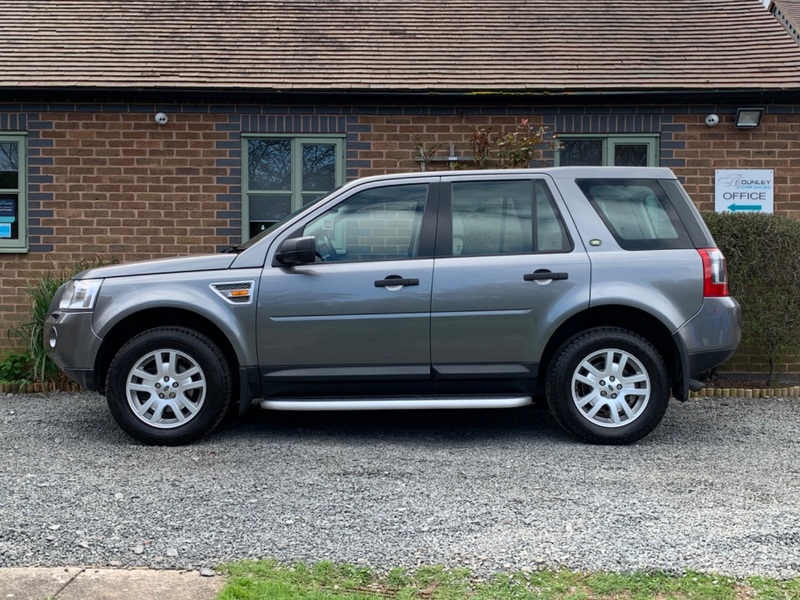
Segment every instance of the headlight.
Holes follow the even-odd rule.
[[[93,310],[102,282],[102,279],[88,279],[86,280],[72,280],[67,283],[63,294],[59,303],[59,310]]]

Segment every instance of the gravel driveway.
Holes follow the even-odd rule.
[[[527,567],[624,570],[647,569],[712,571],[739,576],[754,574],[782,577],[800,576],[800,399],[701,399],[671,404],[662,425],[644,441],[625,447],[599,447],[576,443],[561,433],[544,411],[531,408],[495,411],[312,414],[272,413],[255,410],[192,447],[150,448],[131,441],[115,426],[99,394],[50,394],[0,397],[0,567],[35,565],[149,566],[159,568],[197,568],[235,559],[270,557],[288,561],[328,559],[382,567],[438,563],[469,566],[481,573]]]

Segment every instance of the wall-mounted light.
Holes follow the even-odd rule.
[[[736,115],[735,124],[737,128],[754,128],[759,126],[764,110],[763,108],[738,108]]]
[[[159,125],[162,126],[167,124],[169,119],[167,114],[162,112],[158,112],[154,117],[154,121]]]

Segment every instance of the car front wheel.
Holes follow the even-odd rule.
[[[138,440],[151,445],[179,445],[189,443],[211,432],[224,417],[231,402],[231,381],[230,368],[218,347],[207,337],[189,329],[174,327],[160,327],[143,332],[124,344],[110,364],[106,391],[108,404],[113,416],[122,429]]]
[[[648,435],[660,422],[667,408],[670,394],[667,374],[663,359],[655,347],[638,335],[623,329],[606,327],[588,330],[567,340],[557,352],[547,376],[547,391],[548,403],[556,420],[568,433],[592,443],[607,444],[622,444],[634,442]]]

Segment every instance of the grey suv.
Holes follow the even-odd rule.
[[[50,355],[69,377],[89,389],[104,392],[114,418],[128,434],[148,444],[176,445],[190,442],[212,431],[231,409],[242,413],[258,398],[262,408],[277,410],[346,410],[520,407],[543,395],[560,426],[586,442],[620,444],[639,440],[657,427],[672,396],[685,401],[697,377],[731,357],[740,339],[740,308],[728,294],[725,261],[691,201],[671,171],[663,168],[572,168],[534,170],[427,172],[358,179],[282,220],[246,243],[222,253],[108,266],[84,271],[56,292],[43,338]]]

